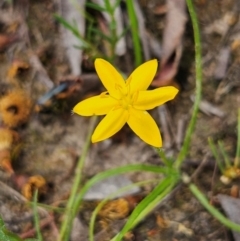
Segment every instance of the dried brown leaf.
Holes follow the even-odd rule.
[[[234,198],[226,195],[220,194],[217,195],[217,196],[220,203],[224,211],[230,220],[234,222],[239,224],[240,222],[240,199],[238,198]],[[240,233],[233,231],[234,240],[236,241],[240,241]]]
[[[160,86],[172,84],[174,76],[176,75],[182,53],[182,38],[184,33],[186,20],[187,20],[186,13],[186,8],[184,0],[168,0],[167,5],[166,26],[164,30],[163,37],[162,54],[162,58],[160,64],[160,70],[156,78],[151,85],[156,86]]]

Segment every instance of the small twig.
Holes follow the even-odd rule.
[[[217,79],[221,79],[225,77],[227,69],[230,56],[230,48],[228,47],[223,47],[220,51],[218,55],[217,61],[217,65],[214,72],[214,77]]]
[[[56,227],[56,224],[55,224],[53,216],[50,215],[44,219],[40,221],[40,229],[42,229],[47,226],[50,225],[52,228],[54,232],[53,233],[57,240],[58,236],[58,231]],[[20,238],[24,239],[32,237],[36,234],[36,228],[33,228],[19,235],[20,237]]]
[[[26,203],[29,201],[26,198],[12,188],[0,181],[0,195],[10,198],[17,201],[21,203]],[[42,217],[47,216],[49,215],[47,211],[43,208],[42,207],[38,207],[38,212]]]
[[[164,147],[167,149],[171,147],[172,143],[171,137],[168,124],[167,121],[166,113],[166,109],[165,105],[164,105],[157,107],[158,112],[161,125],[161,129],[164,136]]]
[[[209,153],[207,153],[203,158],[203,159],[200,163],[199,165],[191,176],[191,179],[194,180],[195,180],[204,167],[207,162],[209,155]]]
[[[180,149],[183,141],[185,130],[184,132],[185,128],[186,119],[183,117],[184,118],[180,118],[177,123],[177,132],[175,140],[178,151]]]
[[[31,64],[35,70],[38,78],[48,89],[49,90],[54,87],[53,82],[49,77],[45,69],[37,56],[33,53],[32,53],[30,54],[29,55],[29,60]]]
[[[214,181],[218,167],[217,163],[215,162],[213,174],[211,180],[211,196],[209,198],[211,201],[213,198],[213,193]]]
[[[7,185],[4,183],[0,181],[0,196],[4,196],[13,199],[11,200],[15,200],[19,202],[24,203],[28,201],[26,198],[12,188]]]
[[[148,33],[146,29],[146,33],[147,37],[146,39],[148,40],[149,47],[151,51],[151,53],[153,53],[155,57],[158,57],[156,58],[161,59],[162,53],[162,48],[160,42],[159,44],[159,40],[157,40],[153,34],[149,32]]]
[[[221,118],[225,116],[225,113],[217,107],[205,100],[201,100],[199,107],[201,111],[208,115],[213,115],[217,116]],[[193,102],[195,101],[195,97],[194,96],[190,96],[190,98],[192,101]]]

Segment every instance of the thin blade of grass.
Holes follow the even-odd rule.
[[[113,6],[114,11],[120,4],[122,0],[116,0],[115,4]]]
[[[90,2],[87,1],[86,3],[86,7],[88,7],[101,12],[107,11],[106,8],[103,7],[97,4]]]
[[[80,39],[83,39],[79,32],[77,28],[76,28],[64,19],[64,18],[57,14],[54,14],[54,18],[66,28],[71,31],[74,35]]]
[[[220,152],[222,153],[224,160],[226,168],[228,168],[232,166],[228,155],[227,152],[226,152],[222,141],[218,141],[219,149],[220,147]]]
[[[35,190],[33,198],[32,207],[33,207],[34,223],[34,224],[36,231],[38,241],[43,241],[43,239],[40,228],[40,223],[38,211],[37,206],[38,194],[38,190]]]
[[[140,40],[138,32],[138,24],[137,19],[134,8],[134,4],[133,1],[131,1],[127,0],[126,2],[128,14],[130,22],[130,25],[133,42],[134,54],[135,63],[135,67],[137,67],[142,63],[142,59],[141,46]]]
[[[99,30],[95,28],[92,28],[91,31],[92,33],[96,33],[97,34],[101,37],[106,40],[110,43],[112,42],[112,41],[111,37],[108,36]]]
[[[214,143],[213,142],[212,138],[208,138],[208,143],[210,147],[212,153],[214,157],[221,172],[223,174],[225,169],[222,162],[217,150],[217,149]]]

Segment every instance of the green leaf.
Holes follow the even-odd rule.
[[[1,228],[0,233],[0,240],[3,241],[23,241],[22,239],[15,234],[11,232],[4,228]]]
[[[129,31],[130,27],[128,25],[117,38],[117,40],[121,39],[124,35],[125,36],[128,31]]]
[[[117,0],[113,6],[114,11],[120,4],[121,0]]]
[[[113,41],[112,40],[111,37],[110,37],[106,35],[102,32],[95,28],[93,28],[91,29],[92,33],[95,33],[102,37],[104,39],[108,41],[109,42]]]
[[[83,39],[79,32],[77,28],[72,25],[62,17],[60,15],[56,14],[54,14],[54,18],[66,28],[72,32],[76,37],[82,40]]]
[[[26,239],[24,240],[22,239],[17,235],[11,232],[5,228],[5,225],[3,220],[0,216],[0,241],[40,241],[36,239]]]
[[[138,22],[135,9],[134,6],[133,1],[126,1],[127,8],[130,24],[132,37],[133,43],[134,53],[135,63],[135,67],[138,67],[142,62],[142,56],[141,43],[138,32]]]
[[[86,5],[88,7],[101,12],[105,11],[107,10],[103,7],[97,4],[91,2],[87,2]]]

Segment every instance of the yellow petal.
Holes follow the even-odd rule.
[[[95,130],[92,136],[92,140],[93,144],[95,142],[101,141],[110,137],[119,131],[124,125],[128,119],[129,115],[128,111],[125,110],[121,108],[117,109],[114,109],[109,112],[103,119],[99,124]]]
[[[129,82],[130,86],[130,92],[133,93],[137,91],[139,91],[146,90],[149,86],[151,83],[153,79],[156,74],[158,63],[156,59],[152,60],[151,60],[144,63],[135,69],[129,77],[127,81]]]
[[[147,110],[155,108],[155,107],[163,104],[168,101],[173,99],[176,95],[178,93],[178,89],[172,86],[167,86],[169,87],[163,87],[155,89],[156,90],[142,91],[138,92],[138,94],[136,98],[136,102],[134,104],[134,108],[138,109],[139,110]]]
[[[132,109],[130,113],[130,116],[127,122],[131,129],[146,143],[155,147],[161,147],[162,145],[162,140],[159,129],[156,123],[149,113],[145,111],[140,111]]]
[[[126,85],[126,84],[123,78],[117,70],[108,62],[103,59],[98,58],[98,59],[95,60],[95,65],[96,71],[105,88],[106,88],[110,95],[116,98],[119,98],[121,95],[119,91],[119,87],[120,89],[124,89]]]
[[[103,115],[107,114],[110,110],[114,108],[114,107],[117,103],[117,101],[109,96],[110,95],[97,95],[99,96],[92,97],[87,99],[80,102],[73,108],[73,112],[83,116],[102,115]]]

